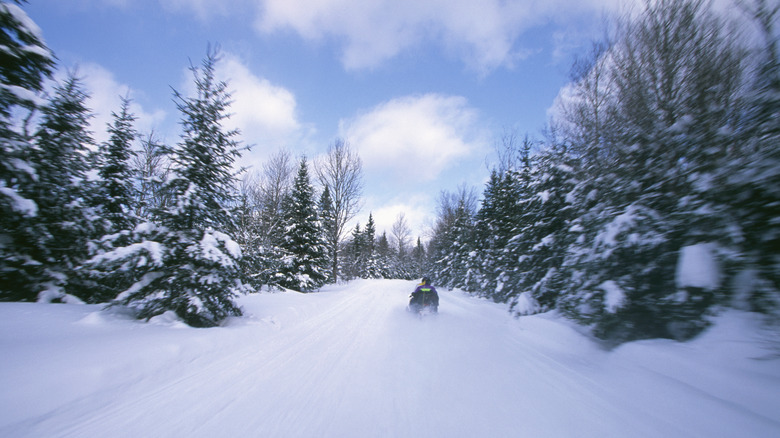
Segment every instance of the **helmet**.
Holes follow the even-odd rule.
[[[430,278],[426,276],[425,276],[421,278],[421,283],[426,285],[430,285]]]

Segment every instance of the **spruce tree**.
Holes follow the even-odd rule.
[[[393,268],[392,263],[393,254],[385,231],[376,239],[376,251],[377,263],[381,277],[382,278],[398,278]]]
[[[420,278],[427,275],[427,268],[426,264],[427,256],[425,248],[422,242],[420,237],[418,237],[416,244],[412,251],[411,257],[413,261],[414,268],[412,274],[416,278]]]
[[[363,232],[365,266],[364,271],[364,278],[383,278],[378,260],[375,241],[376,227],[373,219],[373,215],[370,212],[368,221]]]
[[[317,212],[317,208],[314,197],[314,189],[310,182],[306,157],[301,159],[299,170],[291,192],[285,201],[283,209],[284,215],[285,232],[281,247],[284,252],[284,258],[280,274],[280,284],[285,287],[305,292],[316,290],[324,284],[328,277],[328,253],[321,224]]]
[[[86,106],[87,95],[83,90],[79,79],[72,74],[63,83],[55,88],[55,95],[44,109],[39,128],[35,133],[36,147],[31,154],[31,160],[36,170],[37,178],[24,190],[38,207],[38,214],[30,220],[34,225],[24,237],[34,259],[42,264],[37,283],[30,292],[37,294],[46,290],[47,300],[63,298],[65,294],[75,295],[83,299],[89,299],[90,289],[83,279],[75,271],[88,256],[88,243],[95,235],[98,228],[97,218],[90,199],[93,188],[87,180],[87,173],[90,168],[87,158],[89,147],[94,142],[88,129],[91,112]]]
[[[100,145],[97,156],[97,170],[100,177],[95,195],[91,198],[102,218],[97,227],[98,234],[90,245],[91,256],[98,255],[129,244],[131,234],[138,221],[136,217],[138,196],[134,184],[134,173],[130,166],[130,160],[134,155],[132,148],[137,135],[133,125],[135,117],[129,110],[130,100],[123,98],[119,113],[112,113],[114,122],[108,126],[109,140]],[[105,302],[115,298],[118,294],[131,286],[135,279],[130,270],[119,270],[108,272],[95,271],[87,264],[81,268],[80,274],[91,280],[89,285],[90,293],[86,300],[90,302]]]
[[[524,314],[550,310],[556,306],[558,297],[561,292],[557,283],[558,270],[562,264],[567,248],[568,223],[573,219],[573,207],[567,198],[576,185],[575,172],[571,158],[563,148],[542,150],[534,160],[534,164],[529,171],[529,182],[525,190],[517,233],[508,243],[506,250],[507,258],[515,261],[516,272],[510,282],[508,296],[511,308],[517,313]]]
[[[166,188],[171,197],[170,205],[162,205],[153,212],[154,222],[140,223],[134,230],[132,244],[93,258],[91,263],[102,269],[131,269],[139,280],[116,298],[116,302],[135,308],[138,317],[147,319],[171,310],[188,324],[197,327],[215,326],[227,317],[240,315],[241,311],[233,301],[237,294],[250,290],[240,269],[241,249],[226,231],[236,229],[230,207],[235,195],[235,172],[233,164],[242,151],[236,138],[238,131],[226,131],[222,126],[231,100],[226,83],[215,79],[214,71],[218,56],[210,50],[200,68],[191,67],[197,92],[195,96],[187,97],[175,92],[183,133],[177,147],[170,152],[175,167]]]
[[[130,160],[135,154],[133,150],[133,143],[137,137],[133,124],[136,118],[129,110],[130,100],[123,97],[119,113],[112,113],[114,122],[108,126],[109,140],[100,146],[98,171],[100,178],[100,204],[104,219],[108,221],[108,233],[114,233],[132,228],[135,224],[134,216],[136,209],[135,203],[138,198],[134,184],[134,175],[130,165]]]
[[[331,237],[337,233],[337,222],[329,187],[326,185],[320,198],[319,205],[319,216],[325,240],[327,241],[331,241]],[[328,244],[328,262],[332,265],[337,256],[336,251],[337,247]],[[331,269],[328,273],[326,282],[335,282],[336,280],[333,276],[333,272],[338,271]]]
[[[26,189],[37,179],[37,173],[30,157],[33,146],[24,126],[20,126],[14,116],[25,113],[30,114],[47,104],[40,96],[45,78],[50,78],[56,61],[44,42],[41,31],[18,5],[2,1],[0,5],[0,53],[0,301],[35,299],[40,288],[42,262],[32,251],[32,242],[39,233],[35,228],[34,220],[39,211],[37,205]]]
[[[352,232],[351,239],[347,244],[346,258],[345,263],[345,273],[347,279],[365,278],[365,273],[366,261],[365,257],[366,251],[365,252],[366,244],[365,235],[358,222]]]
[[[450,278],[450,282],[444,285],[450,288],[459,288],[471,291],[475,286],[475,282],[472,276],[474,271],[473,268],[474,241],[473,220],[466,208],[464,202],[461,200],[458,205],[456,212],[455,220],[451,229],[453,241],[449,250],[448,261],[445,267],[446,276]]]
[[[506,302],[508,290],[504,288],[515,272],[516,259],[509,256],[505,250],[509,242],[516,234],[519,211],[519,201],[521,197],[521,179],[516,171],[508,170],[501,174],[494,170],[484,192],[482,205],[475,218],[475,233],[478,244],[476,249],[479,263],[474,264],[473,273],[475,286],[484,295],[498,302]]]

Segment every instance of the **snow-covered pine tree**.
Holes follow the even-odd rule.
[[[135,154],[132,149],[137,134],[133,126],[135,119],[129,108],[130,100],[123,97],[119,113],[112,113],[114,119],[113,123],[108,125],[109,140],[99,146],[96,162],[99,177],[96,193],[91,197],[101,216],[101,220],[98,226],[98,234],[90,245],[90,251],[92,256],[110,251],[118,247],[124,247],[130,243],[130,236],[138,221],[136,216],[138,195],[134,183],[134,173],[130,165],[130,160]],[[136,281],[130,270],[113,270],[109,272],[91,271],[88,266],[83,266],[81,270],[82,275],[93,280],[89,287],[91,292],[84,298],[89,302],[104,302],[109,301],[128,288]]]
[[[516,259],[512,259],[506,252],[507,245],[511,238],[516,235],[517,222],[520,215],[519,204],[523,180],[517,171],[508,170],[501,174],[497,171],[492,172],[491,177],[484,191],[482,205],[475,218],[475,232],[477,245],[478,265],[475,269],[479,269],[479,289],[483,295],[499,302],[506,302],[508,291],[505,287],[511,276],[515,274]]]
[[[135,202],[138,198],[134,184],[134,175],[130,165],[130,160],[135,154],[133,150],[133,143],[137,137],[133,124],[136,118],[130,111],[130,100],[125,97],[122,101],[119,113],[112,113],[114,120],[108,127],[109,139],[106,143],[101,144],[98,153],[98,171],[100,178],[100,204],[104,219],[108,221],[108,232],[113,233],[134,228],[135,222]]]
[[[365,257],[365,249],[366,245],[364,232],[363,232],[359,223],[357,223],[351,234],[351,239],[346,242],[343,261],[344,267],[344,279],[350,279],[364,278],[366,262]]]
[[[36,180],[22,190],[38,205],[38,214],[30,220],[34,225],[26,237],[34,259],[42,263],[42,272],[32,293],[45,293],[38,298],[43,300],[62,299],[67,293],[87,300],[91,292],[85,279],[78,275],[76,270],[88,256],[88,243],[96,234],[100,219],[95,209],[90,206],[93,191],[87,180],[89,146],[94,142],[88,129],[91,112],[86,106],[87,94],[83,90],[79,79],[73,73],[61,84],[56,86],[54,95],[48,105],[42,109],[42,116],[39,127],[35,134],[35,148],[31,154],[31,160],[36,170]]]
[[[337,222],[329,187],[326,185],[320,197],[319,206],[319,216],[326,242],[333,242],[334,236],[338,233],[337,226]],[[337,256],[335,252],[337,247],[328,244],[328,263],[332,266]],[[333,276],[333,272],[338,270],[330,269],[327,275],[326,282],[333,282],[337,280]]]
[[[475,269],[474,230],[472,213],[468,211],[463,200],[461,200],[458,205],[456,212],[455,220],[451,229],[453,238],[452,245],[449,250],[448,265],[445,267],[451,280],[446,286],[450,288],[460,288],[469,291],[475,290],[476,286],[476,278],[474,278]]]
[[[364,230],[364,247],[365,261],[364,278],[382,278],[380,267],[377,258],[376,246],[375,241],[376,228],[372,213],[369,213],[369,218]]]
[[[32,221],[38,213],[38,207],[33,200],[23,194],[22,190],[36,180],[37,174],[30,159],[31,140],[22,122],[28,114],[47,104],[41,96],[44,79],[51,77],[55,63],[53,55],[44,42],[41,30],[17,4],[0,2],[0,66],[0,301],[32,300],[36,298],[40,288],[41,263],[31,251],[31,240],[38,234]]]
[[[506,252],[509,260],[514,260],[517,269],[508,286],[508,298],[511,309],[519,314],[526,314],[550,310],[556,306],[558,296],[561,291],[557,282],[557,271],[561,265],[567,248],[568,225],[573,216],[573,209],[567,197],[575,187],[574,171],[572,159],[563,148],[551,148],[540,151],[533,160],[533,166],[529,171],[525,197],[521,202],[522,207],[517,234],[507,244]]]
[[[481,204],[474,220],[475,244],[479,259],[478,272],[478,279],[479,285],[477,293],[482,296],[492,296],[496,284],[495,277],[497,258],[499,252],[496,233],[497,224],[496,219],[496,201],[501,179],[499,172],[494,168],[483,192]]]
[[[440,222],[436,227],[433,234],[429,248],[430,265],[431,269],[430,274],[434,283],[441,286],[445,286],[451,283],[453,279],[451,275],[450,264],[452,257],[450,250],[454,238],[450,226]]]
[[[393,268],[392,263],[393,255],[385,230],[376,240],[376,250],[377,264],[382,278],[398,278]]]
[[[316,290],[323,285],[328,277],[328,254],[314,196],[314,189],[310,181],[306,158],[303,156],[291,191],[284,204],[284,220],[285,228],[284,239],[281,244],[284,254],[284,259],[280,274],[281,278],[280,284],[285,287],[305,292]]]
[[[95,257],[90,262],[104,269],[132,269],[139,280],[116,298],[116,302],[135,308],[138,317],[147,319],[171,310],[188,324],[197,327],[215,326],[227,317],[242,314],[232,298],[249,290],[239,265],[240,247],[225,231],[235,229],[230,208],[235,192],[235,160],[241,154],[236,131],[226,131],[221,124],[227,116],[230,99],[226,83],[215,78],[214,70],[219,56],[210,49],[200,68],[191,67],[197,94],[189,98],[175,92],[178,107],[181,113],[183,132],[180,143],[171,152],[174,169],[166,190],[173,196],[169,205],[163,205],[152,213],[155,221],[139,224],[134,231],[132,244]]]
[[[413,264],[413,270],[412,274],[414,278],[421,278],[428,275],[427,258],[427,254],[424,246],[422,242],[420,237],[418,237],[416,244],[412,251],[411,257]]]

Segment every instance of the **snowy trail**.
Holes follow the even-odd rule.
[[[441,292],[441,314],[421,319],[409,315],[404,308],[412,283],[399,281],[360,281],[309,296],[292,293],[253,296],[244,300],[248,316],[222,329],[200,330],[162,326],[148,328],[129,322],[115,335],[92,339],[81,364],[84,373],[72,372],[72,384],[58,391],[54,401],[34,412],[13,413],[13,392],[0,397],[0,417],[0,436],[113,437],[161,436],[170,437],[454,437],[573,436],[584,437],[661,436],[684,437],[753,436],[777,436],[780,430],[777,360],[764,362],[749,371],[759,377],[745,381],[736,380],[719,362],[711,368],[687,362],[686,352],[647,362],[657,352],[670,352],[669,347],[622,354],[602,351],[561,322],[541,317],[514,320],[503,307],[457,293]],[[44,364],[27,367],[27,379],[11,384],[15,392],[44,391],[34,382],[57,370]],[[18,364],[0,368],[0,383],[6,385],[30,358],[22,347]],[[96,322],[88,333],[113,328],[83,313],[75,323]],[[115,362],[97,368],[93,362],[100,352],[114,352]],[[76,359],[71,352],[54,350],[54,364]]]

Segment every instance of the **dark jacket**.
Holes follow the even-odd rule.
[[[433,286],[425,284],[419,284],[411,296],[410,306],[420,306],[431,305],[437,308],[439,304],[439,299],[437,291]]]

